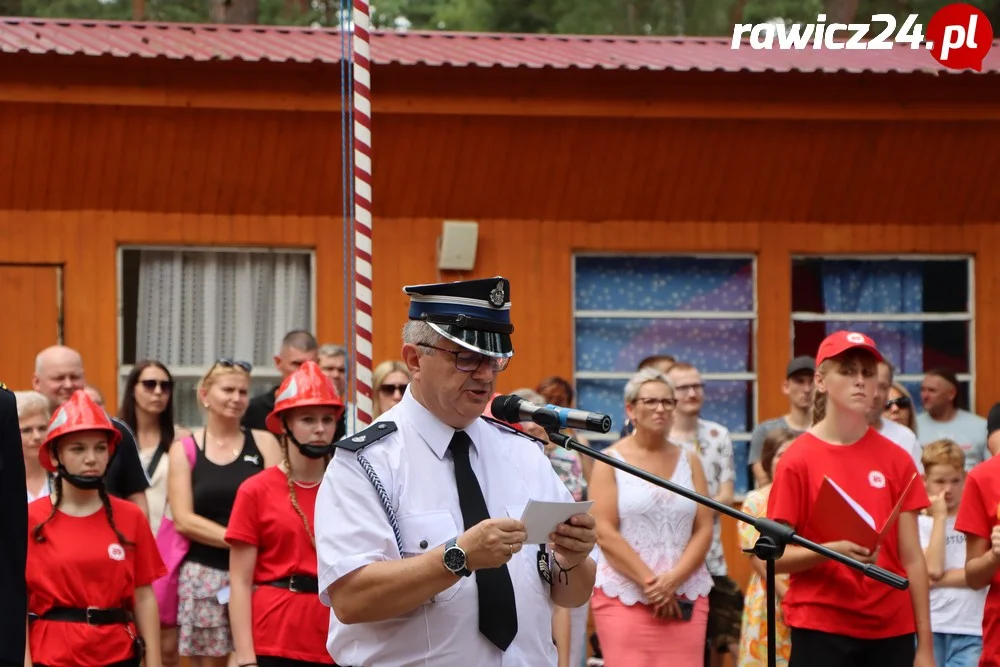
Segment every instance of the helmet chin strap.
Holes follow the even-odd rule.
[[[333,442],[327,445],[301,444],[292,433],[284,417],[282,421],[287,438],[294,443],[302,455],[311,459],[320,459],[332,454],[334,450],[334,446]]]
[[[104,475],[96,476],[83,476],[71,474],[61,463],[57,463],[57,471],[61,479],[73,486],[81,490],[97,490],[104,484]]]

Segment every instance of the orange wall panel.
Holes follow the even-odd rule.
[[[0,345],[0,380],[13,390],[30,389],[35,356],[42,348],[59,342],[60,310],[59,306],[60,284],[59,267],[42,265],[16,265],[0,263],[0,303],[6,304],[8,316],[13,318],[11,325],[3,327]]]

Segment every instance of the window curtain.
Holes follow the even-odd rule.
[[[175,416],[180,424],[195,425],[202,421],[196,401],[195,388],[202,372],[219,358],[231,358],[251,361],[255,368],[251,394],[255,395],[275,385],[275,378],[260,374],[259,369],[273,369],[273,358],[286,332],[295,329],[312,330],[310,266],[309,256],[297,253],[169,251],[149,250],[140,252],[136,344],[136,360],[155,359],[165,364],[175,376]],[[198,368],[197,374],[177,372],[181,367]]]
[[[824,307],[826,313],[841,313],[918,314],[923,312],[923,277],[919,268],[867,261],[824,262],[822,270],[822,283]],[[903,373],[919,373],[923,371],[923,325],[918,322],[882,322],[847,321],[826,323],[827,334],[841,329],[860,330],[873,338],[883,355]]]
[[[284,335],[296,327],[311,330],[309,260],[307,255],[284,253],[230,253],[163,251],[142,251],[140,255],[137,345],[137,359],[156,358],[169,366],[207,366],[220,357],[247,359],[258,365],[269,365]]]

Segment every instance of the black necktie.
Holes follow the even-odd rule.
[[[507,565],[496,568],[475,570],[475,575],[478,591],[479,613],[479,626],[481,633],[501,650],[506,650],[517,633],[517,614],[513,587]],[[455,433],[449,445],[454,461],[456,482],[465,529],[467,530],[490,517],[483,493],[470,462],[469,449],[472,442],[468,434],[460,430]]]

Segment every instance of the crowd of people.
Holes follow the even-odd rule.
[[[25,581],[12,578],[10,590],[27,594],[20,640],[0,632],[0,664],[70,667],[172,666],[185,656],[192,667],[263,667],[457,664],[580,667],[586,663],[613,666],[721,665],[727,653],[738,667],[767,665],[764,563],[747,554],[754,574],[744,590],[729,575],[719,517],[707,507],[554,444],[545,429],[532,422],[504,423],[489,413],[498,378],[513,357],[509,282],[496,278],[404,288],[411,301],[399,359],[381,362],[373,372],[374,423],[362,425],[348,396],[347,351],[301,330],[286,334],[274,359],[282,381],[258,396],[249,396],[252,363],[223,357],[208,368],[196,389],[202,424],[176,424],[171,370],[155,359],[133,366],[116,412],[88,384],[79,353],[61,345],[39,352],[29,390],[12,392],[23,465],[0,453],[2,479],[23,478],[27,524],[10,517],[3,536],[20,532],[26,541]],[[958,381],[947,369],[928,372],[921,387],[921,413],[870,337],[834,331],[813,356],[790,360],[782,388],[789,412],[756,425],[749,450],[753,488],[740,504],[746,513],[782,522],[839,553],[908,578],[908,590],[897,590],[792,545],[776,565],[778,665],[1000,667],[1000,631],[997,627],[1000,501],[1000,407],[984,419],[958,407]],[[605,454],[723,503],[736,504],[733,446],[727,426],[701,418],[707,396],[699,369],[666,353],[642,360],[622,392],[627,423]],[[817,512],[816,495],[832,484],[882,533],[864,545],[837,536],[837,518]],[[528,501],[593,502],[531,543],[521,518]],[[512,392],[535,404],[576,405],[572,383],[558,376]],[[750,550],[759,537],[751,525],[739,525],[739,547]],[[18,570],[15,539],[4,560]],[[586,445],[586,434],[565,430]]]

